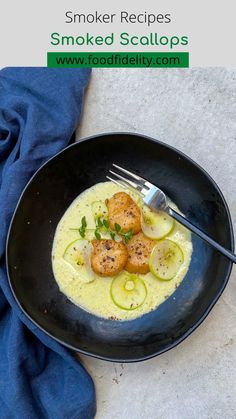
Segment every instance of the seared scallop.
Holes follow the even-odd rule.
[[[112,276],[116,275],[121,272],[126,264],[128,257],[128,252],[126,247],[123,242],[117,242],[113,240],[108,240],[103,239],[101,240],[92,240],[93,250],[91,257],[91,264],[93,271],[97,274],[101,276]]]
[[[124,232],[126,232],[132,228],[133,235],[141,231],[141,212],[139,207],[127,193],[123,192],[119,192],[114,195],[111,199],[107,200],[108,214],[109,223],[111,228],[115,231],[115,224],[119,224]]]
[[[128,260],[125,268],[128,272],[133,273],[145,274],[149,272],[149,260],[152,250],[156,243],[154,240],[150,239],[141,232],[132,237],[127,246],[128,254]]]

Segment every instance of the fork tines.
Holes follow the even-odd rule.
[[[113,163],[112,165],[116,170],[117,171],[111,170],[109,170],[113,177],[109,176],[106,176],[108,179],[122,187],[126,187],[135,189],[135,190],[144,195],[146,195],[150,188],[151,184],[141,177],[136,174],[125,169],[118,165]],[[125,174],[126,176],[123,175]]]

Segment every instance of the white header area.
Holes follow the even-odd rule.
[[[32,0],[22,0],[18,2],[9,0],[1,2],[0,49],[0,66],[46,66],[47,60],[47,52],[123,52],[189,52],[190,58],[190,67],[197,66],[223,66],[236,67],[236,26],[235,22],[236,10],[236,0],[226,0],[222,2],[214,0],[200,0],[196,1],[186,0],[167,0],[163,1],[147,0],[142,3],[132,0],[121,0],[115,3],[107,0],[100,0],[99,2],[70,0],[62,2],[51,0],[47,2],[32,2]]]

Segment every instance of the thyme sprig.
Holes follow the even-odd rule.
[[[84,215],[81,220],[81,224],[79,228],[70,228],[70,230],[74,231],[78,231],[81,237],[84,238],[86,233],[87,223],[86,218]]]
[[[112,240],[116,240],[116,235],[120,235],[123,239],[126,245],[129,241],[132,237],[133,233],[132,229],[129,229],[129,230],[125,232],[118,223],[115,223],[115,230],[112,230],[107,219],[97,218],[94,233],[96,239],[101,240],[102,238],[102,232],[105,232],[104,231],[109,234]],[[81,237],[84,238],[86,234],[87,223],[86,218],[84,215],[81,220],[81,224],[79,228],[70,228],[70,230],[78,231]]]
[[[109,233],[111,238],[114,240],[115,240],[116,234],[117,234],[123,237],[125,243],[127,244],[132,237],[133,234],[132,229],[130,229],[126,232],[122,230],[121,226],[117,223],[115,223],[115,231],[111,229],[109,224],[108,220],[99,218],[97,220],[97,224],[96,228],[95,233],[96,238],[100,239],[101,237],[100,231],[98,230],[105,228],[108,233]]]
[[[132,229],[130,229],[126,232],[123,231],[121,227],[118,223],[115,223],[115,231],[123,237],[126,244],[127,244],[132,237],[133,233]]]
[[[84,215],[81,220],[81,225],[78,231],[82,238],[86,237],[85,236],[86,229],[87,225],[86,217]]]

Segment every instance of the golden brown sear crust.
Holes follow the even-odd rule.
[[[152,250],[156,243],[155,241],[147,237],[141,232],[131,238],[127,246],[128,252],[128,260],[125,268],[128,272],[133,273],[145,274],[149,272],[149,260]]]
[[[101,276],[112,276],[116,275],[121,272],[126,264],[128,257],[128,252],[126,247],[123,242],[117,242],[113,240],[107,240],[103,239],[101,240],[92,240],[93,250],[91,257],[91,264],[93,271],[97,274]]]
[[[111,199],[107,200],[108,214],[109,223],[111,228],[115,231],[115,223],[119,224],[124,232],[126,232],[132,228],[133,235],[141,231],[141,213],[140,209],[130,196],[124,192],[119,192],[114,195]]]

